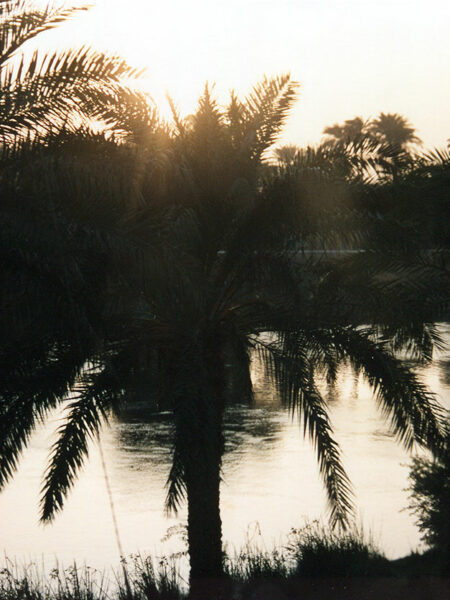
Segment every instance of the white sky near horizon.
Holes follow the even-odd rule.
[[[39,37],[37,45],[43,48],[88,44],[98,49],[121,54],[130,64],[147,69],[142,85],[149,91],[165,116],[169,113],[164,94],[170,93],[183,115],[192,112],[206,81],[213,83],[219,100],[225,103],[232,88],[244,96],[262,76],[289,72],[301,85],[298,100],[286,125],[280,142],[301,145],[319,142],[324,127],[358,115],[367,118],[382,112],[396,112],[406,117],[416,128],[426,147],[443,146],[450,137],[450,2],[442,0],[167,0],[91,0],[92,9],[78,15],[54,31]],[[75,2],[59,2],[70,6]]]

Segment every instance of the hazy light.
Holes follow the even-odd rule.
[[[61,45],[87,43],[95,47],[122,54],[131,64],[148,67],[144,84],[165,113],[167,108],[164,97],[168,91],[184,113],[191,112],[206,81],[216,82],[216,94],[224,101],[232,88],[243,94],[264,74],[270,75],[288,71],[302,84],[300,98],[287,126],[283,141],[299,144],[319,141],[324,127],[357,115],[370,118],[381,111],[401,113],[414,125],[427,146],[443,145],[450,136],[450,47],[448,35],[450,4],[445,0],[218,0],[171,0],[154,2],[146,0],[94,0],[92,9],[49,35],[40,45]]]

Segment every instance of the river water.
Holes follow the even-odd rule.
[[[276,395],[268,385],[256,367],[253,380],[257,391],[255,407],[232,406],[226,416],[227,451],[224,460],[221,498],[224,538],[229,548],[238,548],[249,538],[270,547],[283,542],[290,528],[302,526],[305,522],[326,517],[326,500],[314,454],[308,440],[304,440],[297,420],[280,407]],[[62,415],[56,413],[51,420],[33,436],[15,478],[0,495],[0,548],[7,556],[20,562],[36,561],[50,567],[58,560],[60,564],[69,565],[75,560],[101,570],[118,565],[119,557],[109,500],[98,445],[91,446],[90,457],[63,509],[51,525],[40,526],[38,507],[42,477],[51,442]],[[343,369],[334,388],[323,390],[328,402],[337,440],[341,445],[345,466],[352,481],[358,517],[380,548],[391,558],[402,556],[420,547],[420,536],[411,516],[405,509],[408,503],[408,466],[412,457],[396,444],[377,409],[369,387],[348,369]],[[170,415],[162,414],[148,421],[137,411],[125,415],[103,432],[101,438],[123,551],[127,555],[138,552],[160,556],[182,548],[182,541],[175,535],[164,541],[168,529],[184,523],[186,515],[183,509],[177,517],[167,518],[164,514],[165,485],[171,462],[170,442],[171,430]],[[432,364],[418,369],[423,380],[446,407],[450,409],[450,356],[448,352],[437,355]],[[441,327],[445,338],[450,341],[450,325]]]

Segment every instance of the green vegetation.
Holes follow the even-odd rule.
[[[224,449],[223,414],[227,402],[252,402],[251,361],[260,360],[286,408],[301,415],[303,432],[313,442],[329,502],[331,524],[345,526],[352,520],[352,493],[324,400],[316,382],[323,376],[333,382],[339,365],[345,361],[366,377],[395,435],[409,450],[415,443],[441,457],[445,444],[441,411],[434,398],[403,360],[403,354],[427,362],[440,340],[432,323],[445,315],[447,272],[433,256],[421,251],[394,211],[380,211],[394,197],[437,181],[436,194],[441,198],[441,182],[448,177],[449,157],[419,162],[417,168],[400,172],[398,152],[387,168],[388,177],[372,182],[367,174],[376,163],[341,144],[297,153],[292,160],[271,164],[270,152],[295,99],[297,85],[287,75],[263,80],[243,101],[233,94],[228,105],[220,108],[207,85],[194,114],[182,119],[173,104],[173,123],[164,123],[145,97],[123,88],[117,78],[132,71],[117,59],[73,53],[62,58],[45,58],[19,73],[2,69],[0,185],[2,222],[0,232],[2,300],[1,319],[0,488],[9,481],[36,425],[46,419],[56,407],[65,406],[65,415],[44,476],[41,511],[43,521],[51,521],[62,506],[89,452],[89,443],[124,403],[141,399],[174,415],[173,462],[167,485],[167,509],[174,512],[184,500],[188,506],[188,543],[192,597],[209,599],[224,574],[221,518],[219,508],[221,469]],[[74,11],[23,13],[22,2],[1,2],[0,27],[9,34],[2,37],[0,69],[24,41],[69,16]],[[37,107],[25,120],[12,121],[10,102],[17,108]],[[110,132],[94,133],[88,124],[91,117],[108,122]],[[357,249],[338,258],[327,250]],[[65,111],[79,111],[76,119],[62,120]],[[328,549],[316,546],[313,552],[327,556]],[[80,89],[87,104],[77,102]]]
[[[276,548],[270,551],[264,551],[248,542],[235,556],[229,558],[227,564],[227,572],[233,580],[250,582],[260,579],[308,579],[313,578],[390,576],[392,572],[389,562],[380,552],[372,541],[367,539],[363,531],[353,527],[346,531],[339,533],[314,522],[299,529],[291,529],[286,544],[281,548]]]

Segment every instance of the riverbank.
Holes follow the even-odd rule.
[[[434,552],[414,553],[398,560],[388,560],[375,546],[372,541],[365,540],[360,532],[338,535],[315,528],[292,530],[288,545],[267,551],[249,544],[236,554],[225,557],[226,577],[220,584],[222,593],[211,592],[211,600],[432,600],[438,600],[450,597],[450,578],[443,559]],[[180,562],[186,557],[174,556],[153,561],[150,557],[135,555],[125,560],[115,572],[114,581],[108,580],[105,575],[86,566],[81,569],[75,565],[68,568],[56,567],[48,573],[42,573],[36,564],[21,567],[6,559],[0,571],[0,600],[183,600],[187,598],[187,583],[180,574]]]

